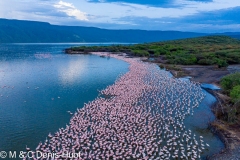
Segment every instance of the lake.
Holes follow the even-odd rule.
[[[112,58],[104,58],[94,55],[68,55],[63,53],[62,50],[71,46],[78,46],[82,44],[0,44],[0,140],[0,150],[9,151],[20,151],[25,150],[26,146],[36,148],[40,141],[44,141],[49,132],[54,133],[61,127],[65,127],[69,122],[71,115],[66,111],[75,112],[77,108],[83,107],[83,104],[96,98],[98,94],[98,90],[101,90],[114,83],[118,76],[128,71],[128,63]],[[85,45],[97,45],[95,44],[84,44]],[[105,44],[97,44],[99,45],[107,45]]]
[[[108,44],[1,44],[0,47],[0,128],[0,150],[9,151],[21,151],[25,150],[26,146],[35,149],[39,142],[44,141],[49,133],[55,133],[59,128],[64,127],[68,124],[71,116],[68,112],[74,113],[78,108],[82,108],[84,104],[95,99],[99,93],[98,91],[104,89],[109,85],[113,84],[118,77],[128,71],[129,64],[120,60],[112,58],[103,58],[96,55],[68,55],[63,53],[63,49],[73,46],[86,45],[110,45]],[[202,154],[202,160],[208,155],[217,153],[224,148],[223,143],[213,134],[207,128],[208,122],[214,120],[214,116],[209,107],[217,101],[213,96],[204,90],[202,90],[206,95],[198,108],[194,109],[194,115],[186,118],[184,122],[187,128],[192,130],[198,136],[203,135],[205,141],[210,144],[211,148]]]

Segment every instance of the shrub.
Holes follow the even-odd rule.
[[[238,102],[236,101],[240,100],[240,85],[238,85],[234,87],[233,88],[230,92],[230,97],[231,97],[233,102]]]
[[[155,50],[154,56],[156,57],[160,56],[160,53],[156,51]]]
[[[149,52],[144,50],[133,50],[134,55],[141,56],[141,57],[144,56],[149,56]]]
[[[159,65],[160,69],[164,69],[166,67],[162,64]]]
[[[220,83],[224,90],[225,89],[226,91],[230,91],[234,87],[238,85],[240,85],[240,72],[237,72],[237,73],[226,75],[228,76],[225,76],[222,78]]]
[[[214,64],[214,61],[210,59],[200,59],[198,62],[198,64],[205,65],[210,65]]]
[[[222,50],[222,52],[218,51],[217,53],[216,51],[216,55],[220,57],[226,57],[227,56],[227,52],[223,52]]]
[[[162,48],[161,47],[158,51],[160,55],[163,55],[167,54],[167,50],[166,50]]]
[[[149,51],[148,49],[148,53],[152,55],[154,54],[155,56],[155,52],[156,53],[154,49],[150,49]]]
[[[226,67],[228,66],[228,64],[226,60],[220,59],[216,59],[216,64],[217,64],[219,68]]]

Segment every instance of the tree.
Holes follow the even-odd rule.
[[[220,83],[224,90],[228,91],[232,90],[232,88],[238,85],[240,85],[240,72],[238,72],[236,73],[230,74],[226,76],[225,76],[222,78]]]
[[[218,68],[227,67],[228,65],[227,61],[222,59],[216,59],[216,63],[218,66]]]
[[[233,88],[230,92],[230,97],[231,97],[233,102],[238,102],[236,101],[240,100],[240,85],[238,85],[234,87]]]

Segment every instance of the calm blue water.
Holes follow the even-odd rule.
[[[18,151],[25,150],[26,145],[34,150],[39,142],[45,140],[49,132],[53,133],[57,131],[59,127],[64,127],[70,121],[70,115],[67,111],[75,112],[77,108],[83,107],[83,104],[96,98],[98,94],[98,90],[102,90],[108,85],[113,84],[118,76],[128,71],[128,64],[119,60],[111,58],[103,58],[93,55],[67,55],[62,52],[63,49],[72,46],[79,46],[79,44],[0,44],[0,150],[9,151]]]

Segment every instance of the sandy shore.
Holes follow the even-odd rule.
[[[224,143],[226,148],[219,153],[209,157],[209,160],[239,160],[240,158],[240,136],[239,125],[238,127],[235,125],[230,125],[225,122],[218,120],[216,120],[216,121],[212,123],[212,129],[221,139]]]

